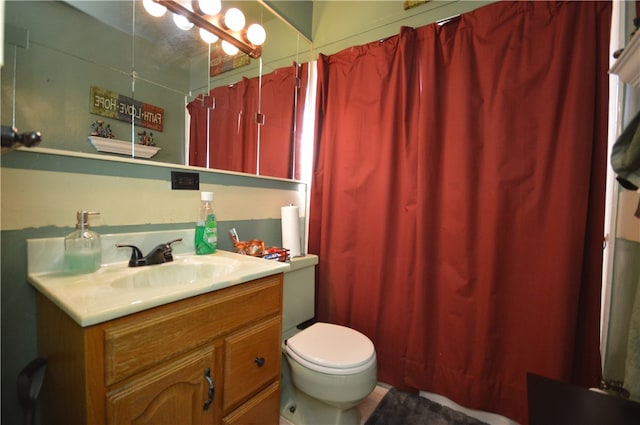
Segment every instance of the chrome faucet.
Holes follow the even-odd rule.
[[[125,247],[132,248],[132,254],[128,263],[129,267],[136,267],[150,265],[160,264],[173,261],[172,250],[171,244],[182,241],[182,238],[180,238],[169,242],[158,245],[145,256],[143,256],[142,251],[137,247],[133,245],[123,244],[116,244],[116,247],[120,248]]]

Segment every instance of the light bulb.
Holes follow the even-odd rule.
[[[204,14],[211,15],[215,15],[219,13],[221,9],[221,0],[199,0],[198,5],[200,9]]]
[[[175,24],[179,29],[184,30],[186,31],[191,29],[194,25],[193,23],[188,20],[185,16],[178,14],[174,13],[173,16],[173,20]]]
[[[231,56],[232,56],[238,53],[239,49],[230,43],[225,40],[223,40],[221,44],[223,51],[227,54]]]
[[[160,17],[164,15],[166,12],[166,7],[154,2],[155,1],[149,0],[143,0],[143,6],[148,13],[152,16],[156,17]]]
[[[243,29],[245,25],[245,18],[243,13],[239,9],[235,8],[229,8],[225,14],[224,19],[224,24],[230,29],[234,31],[239,31]]]
[[[202,40],[209,44],[213,44],[214,43],[218,40],[218,36],[215,35],[208,31],[204,29],[200,28],[199,33],[200,31],[200,36]]]
[[[249,26],[247,30],[247,37],[249,41],[255,45],[262,45],[266,39],[266,33],[264,29],[261,25],[253,23]]]

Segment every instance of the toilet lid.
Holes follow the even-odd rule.
[[[363,334],[353,329],[338,325],[319,322],[300,332],[287,340],[286,351],[298,362],[311,369],[326,373],[337,374],[351,374],[360,372],[367,369],[376,361],[374,346],[370,339]]]

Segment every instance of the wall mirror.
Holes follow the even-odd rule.
[[[132,144],[139,159],[148,155],[147,161],[225,169],[295,179],[295,174],[270,174],[268,167],[260,167],[259,153],[273,148],[260,143],[269,124],[260,114],[261,106],[269,103],[268,95],[278,88],[265,88],[270,75],[294,68],[311,61],[311,43],[262,1],[222,1],[223,8],[238,7],[245,13],[247,23],[258,22],[265,28],[267,35],[260,59],[231,60],[219,51],[219,43],[208,45],[201,40],[196,27],[186,32],[177,28],[169,11],[161,18],[153,18],[143,9],[142,1],[68,0],[49,1],[7,2],[5,6],[5,56],[2,71],[2,125],[14,125],[20,131],[39,130],[43,136],[42,147],[67,151],[115,155],[119,153],[98,151],[88,136],[92,133],[111,134],[114,140],[127,143],[125,156],[130,156]],[[196,163],[190,160],[189,137],[193,132],[193,117],[186,105],[208,106],[209,110],[224,111],[225,98],[211,98],[212,91],[221,88],[233,88],[244,83],[253,87],[257,97],[249,101],[258,114],[251,113],[245,118],[255,126],[255,131],[246,132],[253,138],[252,148],[242,154],[245,161],[255,165],[242,170],[218,166],[208,159],[217,157],[217,149],[225,149],[232,154],[229,137],[219,137],[214,147],[209,140],[210,135],[225,134],[214,113],[206,119],[207,161]],[[225,126],[239,129],[238,116],[221,113]],[[296,138],[286,130],[280,136],[277,128],[268,128],[269,137]],[[295,109],[305,105],[298,96],[286,100]],[[155,146],[152,153],[141,152],[141,140]],[[134,124],[126,115],[134,111]],[[294,125],[292,131],[300,133],[302,127]]]

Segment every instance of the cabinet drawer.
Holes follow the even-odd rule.
[[[279,378],[281,362],[281,320],[279,316],[271,319],[242,331],[225,339],[225,356],[224,379],[223,408],[225,412],[234,407],[239,403],[244,401],[271,382]]]
[[[223,418],[223,425],[273,425],[279,423],[279,399],[280,389],[279,382],[275,382],[267,388],[229,415]]]
[[[104,329],[105,347],[105,385],[111,385],[163,361],[192,349],[264,318],[280,314],[282,301],[281,295],[282,273],[220,290],[142,312],[110,322]]]

